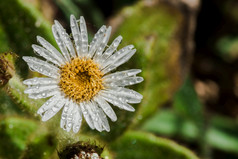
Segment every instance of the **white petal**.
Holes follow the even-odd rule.
[[[104,63],[108,58],[109,57],[111,56],[113,52],[115,52],[120,43],[122,39],[122,36],[118,36],[106,50],[103,54],[99,60],[100,63]]]
[[[86,56],[88,52],[88,37],[86,25],[84,18],[81,16],[80,19],[80,24],[81,38],[81,42],[82,40],[81,45],[82,43],[81,47],[82,45],[81,49],[81,52],[83,56]]]
[[[42,117],[42,121],[46,121],[53,117],[64,105],[66,102],[66,100],[61,98],[53,107],[49,109],[44,113]]]
[[[75,15],[71,15],[70,17],[70,21],[71,29],[73,37],[76,50],[78,56],[80,57],[81,55],[80,56],[81,50],[81,44],[82,46],[81,42],[82,44],[81,39],[81,34],[79,30],[78,24],[75,17],[73,16]]]
[[[72,57],[76,57],[75,49],[74,48],[69,36],[66,32],[65,30],[60,23],[56,20],[55,19],[55,24],[60,34],[60,36],[63,42],[64,48],[68,48],[65,50],[68,50],[71,56]]]
[[[54,58],[58,59],[61,64],[65,64],[66,60],[58,50],[47,41],[43,38],[39,36],[37,36],[37,41],[46,49],[53,54],[51,55],[53,56],[57,56]]]
[[[118,59],[104,68],[104,69],[101,71],[105,74],[113,70],[114,69],[115,69],[119,66],[125,63],[126,62],[135,54],[136,50],[137,49],[134,49],[132,50],[127,54],[119,59]]]
[[[130,89],[122,90],[117,89],[119,90],[117,90],[107,89],[102,91],[102,92],[106,93],[120,101],[124,103],[140,103],[142,98],[143,98],[142,95]]]
[[[84,106],[86,105],[82,102],[81,104],[80,102],[80,107],[82,111],[82,113],[86,121],[91,129],[95,129],[93,121],[87,109],[85,108],[88,106]]]
[[[53,71],[58,72],[59,70],[59,68],[45,61],[39,59],[35,57],[27,56],[23,56],[23,59],[28,63],[34,63],[36,65],[43,65],[48,68],[51,68]]]
[[[95,103],[87,102],[86,104],[86,108],[90,115],[94,125],[97,131],[98,130],[100,132],[103,130],[102,125],[100,123],[100,119],[98,115],[95,113],[97,113],[95,107]]]
[[[39,93],[45,91],[49,91],[56,88],[59,88],[57,84],[51,84],[49,85],[36,85],[29,87],[24,90],[24,93],[29,94],[35,93]]]
[[[105,61],[102,65],[102,68],[104,68],[109,65],[114,63],[114,62],[118,60],[122,57],[128,54],[134,47],[133,45],[129,45],[124,47],[123,48],[116,52],[112,55],[106,60]]]
[[[102,43],[106,29],[106,27],[104,24],[98,31],[95,35],[91,43],[90,43],[88,56],[87,57],[91,58],[91,56],[92,58],[95,52],[99,47],[100,44]]]
[[[23,58],[27,63],[29,67],[32,71],[35,71],[47,76],[54,78],[58,78],[59,74],[58,75],[59,68],[56,67],[52,65],[47,62],[46,62],[34,57],[24,56],[23,57]]]
[[[67,111],[66,126],[66,130],[68,133],[71,129],[73,124],[73,115],[74,107],[75,107],[74,103],[70,101],[69,104],[68,111]]]
[[[137,100],[141,100],[143,99],[143,95],[142,95],[139,93],[131,89],[126,88],[122,87],[113,87],[108,90],[111,90],[115,92],[117,92],[118,96],[121,97],[125,96],[126,97]]]
[[[118,107],[121,109],[123,109],[129,111],[134,112],[135,110],[132,106],[127,103],[123,102],[119,99],[113,95],[109,94],[110,93],[101,92],[100,94],[105,100]]]
[[[116,121],[117,119],[117,117],[114,111],[111,107],[104,99],[99,96],[95,97],[94,99],[103,110],[106,114],[112,121]]]
[[[52,31],[57,44],[59,47],[65,59],[69,62],[70,62],[70,56],[68,51],[65,45],[64,44],[64,43],[60,35],[61,35],[61,33],[59,29],[60,28],[55,25],[52,25]]]
[[[66,100],[66,102],[63,109],[61,116],[60,127],[65,130],[66,130],[66,127],[67,115],[70,103],[69,100]]]
[[[129,69],[131,70],[122,71],[113,73],[106,75],[103,77],[103,81],[108,82],[112,82],[116,80],[121,80],[128,77],[133,76],[134,76],[142,71],[139,69]]]
[[[100,116],[101,123],[103,127],[103,129],[107,131],[108,133],[110,131],[110,127],[106,116],[101,108],[97,107],[98,113],[99,118]]]
[[[72,101],[67,101],[62,112],[60,126],[65,130],[69,132],[71,129],[72,128],[73,128],[73,132],[76,133],[78,132],[81,126],[82,120],[82,113],[80,108],[78,104],[77,104]]]
[[[138,99],[142,99],[143,97],[144,96],[139,93],[131,89],[126,88],[122,87],[112,87],[114,88],[110,88],[118,92],[122,93],[126,96],[134,97]]]
[[[97,131],[100,131],[105,130],[109,132],[110,131],[110,127],[106,116],[100,107],[98,107],[98,104],[96,102],[92,101],[91,102],[91,107],[90,107],[93,111],[96,117],[95,119],[96,121],[99,125],[99,130]]]
[[[48,100],[38,109],[37,114],[38,114],[42,116],[44,112],[51,108],[60,100],[61,96],[58,94],[52,97]]]
[[[42,78],[36,77],[34,78],[28,79],[23,81],[23,84],[28,85],[42,85],[57,84],[58,82],[58,81],[52,78]]]
[[[78,105],[72,101],[67,101],[62,112],[60,126],[65,130],[69,132],[73,126],[73,130],[75,134],[76,133],[79,131],[81,125],[82,119],[82,114],[79,108],[79,105]]]
[[[79,105],[76,104],[75,106],[73,120],[73,132],[76,133],[78,132],[81,126],[82,120],[82,113]]]
[[[54,88],[56,89],[53,89],[49,91],[48,90],[40,92],[41,93],[35,93],[29,94],[29,98],[36,99],[46,98],[52,96],[61,92],[59,88]]]
[[[106,86],[112,86],[110,87],[118,86],[122,87],[132,85],[139,83],[141,83],[144,79],[141,77],[135,76],[137,77],[127,77],[123,79],[119,80],[115,80],[110,82],[105,82],[106,84]]]
[[[57,59],[55,55],[51,53],[47,50],[44,48],[34,44],[33,43],[32,47],[35,53],[40,56],[44,57],[46,60],[51,62],[59,66],[61,66],[62,63],[59,61]]]
[[[100,57],[102,56],[102,52],[103,52],[107,44],[110,37],[111,31],[111,27],[110,25],[106,31],[104,38],[103,38],[101,43],[93,58],[96,62],[99,62]]]

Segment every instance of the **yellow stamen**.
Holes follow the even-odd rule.
[[[74,58],[76,59],[72,59],[70,63],[68,63],[61,67],[61,73],[60,80],[59,84],[61,89],[65,94],[65,95],[71,99],[72,99],[77,102],[88,101],[94,97],[98,92],[104,88],[103,85],[102,79],[103,73],[100,71],[98,66],[93,60],[84,58]]]

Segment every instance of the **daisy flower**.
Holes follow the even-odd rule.
[[[110,131],[110,127],[107,119],[107,115],[113,121],[117,121],[117,117],[111,106],[115,106],[122,109],[132,112],[136,110],[129,104],[140,103],[143,97],[142,95],[135,91],[124,87],[142,82],[143,78],[136,75],[142,71],[139,69],[133,69],[110,73],[115,69],[126,62],[135,54],[136,50],[133,45],[126,46],[119,50],[117,48],[123,38],[119,35],[109,46],[107,45],[111,31],[111,27],[102,26],[95,35],[90,44],[88,44],[88,35],[85,21],[82,15],[78,21],[72,14],[70,20],[70,24],[72,35],[67,34],[65,30],[59,22],[55,21],[52,27],[52,31],[60,51],[59,51],[43,38],[37,35],[37,40],[42,46],[33,44],[32,47],[35,53],[45,59],[46,61],[35,57],[25,56],[23,58],[27,63],[30,69],[48,77],[37,77],[26,80],[22,82],[29,87],[25,89],[24,93],[29,94],[29,98],[35,99],[46,98],[50,97],[36,112],[42,116],[42,121],[46,121],[53,117],[58,112],[62,109],[60,125],[64,130],[69,131],[72,129],[75,134],[80,130],[83,117],[91,129],[95,129],[101,132],[102,130]]]

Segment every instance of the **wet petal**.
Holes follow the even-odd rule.
[[[121,42],[122,38],[122,36],[118,36],[106,50],[103,54],[99,59],[98,62],[101,64],[103,64],[108,58],[109,57],[114,53]]]
[[[108,42],[111,32],[111,27],[109,26],[106,31],[104,38],[103,38],[101,43],[99,47],[98,47],[96,52],[93,58],[96,62],[100,62],[99,59],[100,59],[105,48]]]
[[[43,38],[39,36],[37,36],[37,41],[46,49],[53,55],[51,56],[54,56],[58,59],[61,64],[65,64],[66,60],[58,50],[47,41]]]
[[[102,97],[107,101],[114,105],[115,106],[120,107],[118,108],[123,109],[129,111],[134,112],[135,110],[132,106],[127,103],[123,102],[119,99],[113,95],[109,94],[110,93],[101,92]]]
[[[81,52],[83,56],[87,56],[88,50],[88,37],[86,24],[84,19],[81,15],[80,20],[80,24],[81,38],[81,45],[82,43],[81,47],[82,45],[81,49]]]
[[[52,97],[48,100],[38,109],[37,114],[41,115],[42,117],[43,115],[43,113],[48,110],[52,108],[61,98],[58,94]]]
[[[71,15],[70,17],[70,21],[71,29],[73,37],[76,50],[77,54],[77,56],[79,56],[80,58],[81,54],[81,49],[82,45],[81,47],[82,43],[81,38],[81,34],[79,29],[78,24],[75,17],[73,16],[75,15]]]
[[[47,76],[54,78],[58,78],[59,74],[58,75],[59,68],[56,67],[51,64],[50,64],[47,62],[46,62],[34,57],[24,56],[23,57],[23,58],[27,63],[29,67],[32,71],[35,71]]]
[[[87,105],[86,107],[84,103],[80,103],[80,107],[82,111],[82,113],[86,121],[91,129],[95,129],[93,121],[87,109],[86,110]]]
[[[52,26],[52,31],[56,42],[60,49],[63,55],[66,60],[66,61],[70,62],[70,55],[65,45],[64,44],[63,40],[61,36],[61,31],[60,33],[59,27],[58,27],[55,25]]]
[[[101,47],[99,47],[100,45],[103,41],[104,36],[105,36],[106,27],[104,24],[98,31],[95,35],[91,43],[90,43],[88,56],[89,58],[93,57],[94,54],[97,49]]]
[[[60,93],[62,91],[58,88],[54,88],[56,89],[51,89],[50,91],[46,90],[38,93],[35,93],[29,94],[29,98],[36,99],[46,98]]]
[[[49,109],[44,113],[42,117],[42,121],[46,121],[53,117],[64,105],[66,102],[67,101],[61,98],[53,107]]]
[[[79,105],[76,104],[75,106],[73,118],[73,132],[76,133],[78,132],[81,126],[82,120],[82,112],[79,106]]]
[[[63,43],[61,44],[65,46],[62,47],[66,48],[66,52],[68,50],[71,57],[75,58],[76,56],[75,50],[69,36],[66,32],[65,30],[60,23],[56,20],[55,19],[55,24],[59,33]]]
[[[98,96],[94,98],[94,99],[106,114],[112,121],[116,121],[117,119],[117,117],[114,111],[111,107],[102,97]]]
[[[52,84],[56,84],[59,82],[55,79],[51,78],[45,78],[41,77],[43,78],[36,77],[34,78],[28,79],[23,81],[23,84],[28,85],[47,85]]]

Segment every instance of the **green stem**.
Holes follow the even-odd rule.
[[[9,81],[7,85],[5,90],[8,95],[12,97],[13,101],[19,105],[25,110],[31,114],[34,115],[37,110],[45,101],[43,100],[35,100],[28,98],[27,94],[24,94],[24,91],[26,87],[27,86],[23,85],[22,80],[18,77],[20,76],[14,75]]]

